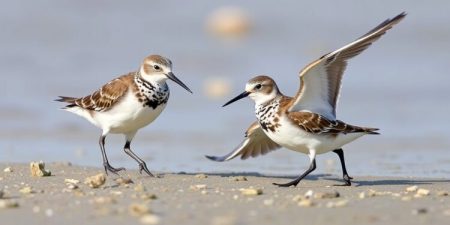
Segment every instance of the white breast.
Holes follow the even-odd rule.
[[[150,107],[143,107],[143,103],[138,101],[134,94],[130,91],[126,95],[124,99],[122,100],[116,105],[111,109],[105,112],[97,112],[93,115],[93,119],[98,127],[104,130],[108,130],[112,133],[126,133],[135,131],[147,125],[156,119],[165,108],[166,104],[159,105],[158,107],[154,109]]]

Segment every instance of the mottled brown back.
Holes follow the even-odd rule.
[[[135,73],[135,71],[126,75],[120,77],[111,81],[103,86],[101,88],[90,95],[81,98],[77,98],[60,96],[60,99],[55,100],[57,101],[69,103],[66,108],[76,107],[74,106],[80,107],[84,109],[96,111],[105,111],[109,110],[112,106],[116,104],[124,97],[127,92],[129,87],[132,86]]]

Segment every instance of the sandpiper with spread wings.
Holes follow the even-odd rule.
[[[60,96],[57,101],[68,103],[63,109],[83,117],[96,126],[102,129],[102,133],[99,140],[100,147],[103,159],[103,164],[106,174],[109,171],[116,174],[125,168],[115,168],[110,165],[104,147],[106,134],[115,133],[124,134],[126,141],[124,147],[124,152],[139,163],[139,172],[145,171],[148,175],[153,176],[147,167],[145,162],[130,149],[130,145],[132,140],[139,129],[147,125],[156,119],[164,109],[169,99],[169,88],[165,80],[170,79],[192,93],[192,91],[172,73],[172,62],[167,58],[157,55],[150,55],[144,59],[138,71],[129,73],[119,77],[111,81],[90,95],[81,98],[67,97]]]
[[[255,111],[257,119],[247,130],[244,141],[233,151],[223,157],[211,156],[206,156],[213,161],[227,161],[239,156],[243,159],[265,154],[281,147],[307,154],[310,159],[310,167],[296,179],[290,182],[281,184],[273,183],[279,186],[295,186],[306,176],[316,169],[316,155],[332,151],[339,155],[341,163],[345,185],[351,185],[350,178],[346,170],[342,146],[366,134],[377,134],[377,128],[370,128],[351,125],[336,119],[336,106],[339,95],[342,77],[347,64],[347,60],[359,54],[367,48],[407,15],[402,13],[392,19],[388,19],[356,40],[340,48],[321,57],[304,68],[299,72],[300,82],[300,87],[296,95],[292,98],[282,94],[273,79],[267,76],[257,76],[247,82],[245,91],[225,104],[224,106],[248,96],[255,102]]]

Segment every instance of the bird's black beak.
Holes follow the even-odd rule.
[[[222,107],[224,107],[232,103],[248,96],[249,94],[250,96],[250,92],[244,91],[244,92],[240,94],[223,105]]]
[[[167,73],[166,75],[168,78],[176,83],[191,93],[194,93],[180,80],[171,72]]]

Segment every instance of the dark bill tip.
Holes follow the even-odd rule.
[[[250,94],[250,92],[244,91],[244,92],[232,99],[223,105],[222,107],[224,107],[236,101],[246,97]]]
[[[167,74],[166,75],[169,79],[173,81],[188,91],[188,92],[193,93],[184,83],[180,80],[171,72],[170,72]]]

